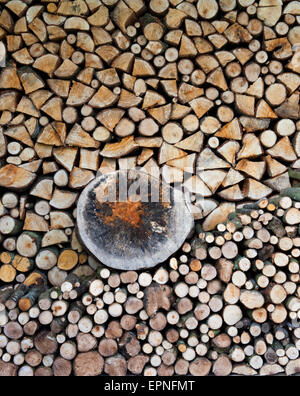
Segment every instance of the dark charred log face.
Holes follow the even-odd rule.
[[[187,207],[181,192],[175,190],[171,187],[161,183],[156,179],[151,178],[145,173],[134,171],[121,171],[103,176],[91,183],[81,195],[78,206],[78,233],[84,245],[103,263],[111,267],[124,270],[135,270],[152,267],[164,261],[171,255],[180,248],[193,227],[193,219]]]

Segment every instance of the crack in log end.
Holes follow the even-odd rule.
[[[114,245],[118,245],[116,251],[123,252],[127,251],[129,244],[141,249],[147,251],[151,245],[155,246],[158,241],[163,242],[164,238],[169,236],[164,234],[168,228],[168,223],[169,211],[171,207],[159,202],[155,203],[147,202],[133,202],[129,200],[125,202],[107,202],[101,203],[97,202],[95,194],[93,195],[95,200],[91,207],[93,215],[88,215],[93,224],[92,229],[94,236],[98,229],[101,235],[99,241],[102,240],[109,250],[114,250]],[[104,232],[108,241],[104,241],[102,236]],[[156,242],[152,241],[155,235],[161,235],[155,238]]]

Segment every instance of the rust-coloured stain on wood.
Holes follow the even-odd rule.
[[[112,214],[107,216],[106,211],[102,213],[100,206],[97,214],[105,224],[110,224],[115,223],[117,219],[118,219],[127,224],[137,228],[143,224],[142,216],[144,215],[144,208],[141,202],[133,202],[129,200],[125,202],[111,202],[104,204],[111,210]]]

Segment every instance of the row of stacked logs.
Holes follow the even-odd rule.
[[[204,232],[200,222],[193,237],[185,243],[180,252],[169,260],[169,264],[147,272],[118,272],[99,266],[94,275],[81,277],[72,272],[60,284],[49,289],[43,271],[32,271],[24,282],[0,290],[0,375],[38,376],[83,375],[95,376],[103,374],[123,376],[127,374],[150,376],[192,375],[203,376],[212,373],[217,376],[235,375],[256,375],[297,374],[300,369],[300,270],[299,266],[300,248],[300,188],[284,190],[280,196],[261,200],[254,204],[239,205],[224,222],[219,222],[213,231]]]
[[[0,281],[8,284],[14,281],[23,282],[32,269],[45,272],[51,285],[58,286],[74,269],[79,277],[92,275],[95,267],[78,241],[74,229],[76,222],[76,203],[81,190],[100,173],[137,167],[156,176],[161,174],[166,183],[182,183],[191,193],[195,219],[205,218],[202,230],[209,231],[236,209],[237,203],[242,200],[257,200],[283,189],[299,185],[300,150],[298,41],[300,13],[298,3],[261,0],[258,4],[251,0],[213,1],[151,0],[148,5],[142,0],[86,0],[66,1],[0,0],[0,113],[0,192]]]
[[[74,220],[64,216],[62,227],[59,211],[73,210],[79,192],[100,172],[139,167],[156,176],[161,172],[168,183],[183,183],[185,171],[191,174],[185,186],[194,194],[208,198],[204,206],[195,199],[194,212],[196,219],[204,218],[218,208],[220,200],[229,209],[237,201],[250,199],[255,201],[299,182],[300,131],[299,116],[299,26],[300,10],[298,1],[284,2],[280,0],[223,0],[151,0],[148,5],[144,0],[82,0],[68,1],[0,0],[0,51],[2,66],[0,77],[0,156],[0,186],[10,190],[26,190],[39,209],[26,215],[24,231],[47,233],[50,229],[61,230],[44,237],[66,244],[66,236],[60,231],[72,228]],[[55,213],[48,222],[49,206]]]

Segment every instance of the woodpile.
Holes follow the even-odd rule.
[[[104,175],[90,183],[82,193],[77,206],[77,228],[79,237],[88,251],[103,264],[117,270],[137,270],[150,269],[166,261],[172,254],[177,252],[194,230],[195,225],[193,216],[185,200],[183,193],[156,179],[143,172],[139,172],[135,170],[127,170]],[[122,189],[125,184],[127,186],[126,190]]]
[[[299,88],[300,82],[298,61],[299,24],[299,8],[294,1],[283,5],[281,1],[213,1],[151,0],[148,5],[143,0],[93,1],[86,0],[43,2],[11,0],[1,2],[0,26],[1,52],[5,66],[0,73],[0,123],[3,128],[0,133],[1,156],[4,160],[0,173],[1,186],[13,190],[28,190],[30,198],[37,197],[47,201],[52,209],[67,210],[76,202],[77,193],[94,179],[97,171],[106,173],[112,170],[140,167],[148,173],[155,174],[160,170],[165,179],[172,183],[182,181],[184,171],[196,177],[203,186],[195,192],[208,198],[209,205],[204,208],[196,201],[193,213],[197,219],[204,218],[218,208],[218,204],[243,200],[257,200],[291,186],[290,172],[299,169]],[[44,233],[48,225],[32,214],[28,227]]]
[[[300,295],[299,280],[300,232],[300,188],[284,190],[282,195],[269,199],[265,198],[253,204],[241,205],[213,230],[205,233],[198,222],[196,233],[166,265],[147,272],[126,271],[118,272],[99,265],[89,256],[90,265],[96,269],[93,275],[72,272],[65,278],[60,273],[72,267],[78,258],[73,257],[71,251],[63,250],[59,257],[57,273],[47,274],[50,281],[55,279],[56,285],[48,289],[46,279],[37,271],[30,272],[26,279],[13,286],[3,286],[0,291],[0,352],[1,358],[0,373],[4,375],[33,376],[94,376],[102,374],[121,376],[128,374],[151,376],[163,376],[182,375],[205,376],[211,373],[217,376],[296,374],[300,369]],[[3,263],[0,272],[7,277],[17,265],[2,253],[0,258]],[[39,258],[45,263],[45,254]],[[16,263],[26,266],[20,259]]]
[[[299,98],[300,76],[300,10],[298,1],[254,0],[0,0],[0,288],[0,375],[108,375],[142,374],[147,376],[180,374],[205,375],[298,373],[299,367],[299,254],[300,111]],[[78,200],[82,192],[97,176],[128,169],[139,169],[172,185],[183,185],[188,193],[189,206],[198,225],[196,238],[188,239],[181,251],[156,270],[120,272],[103,267],[86,251],[76,232]]]

